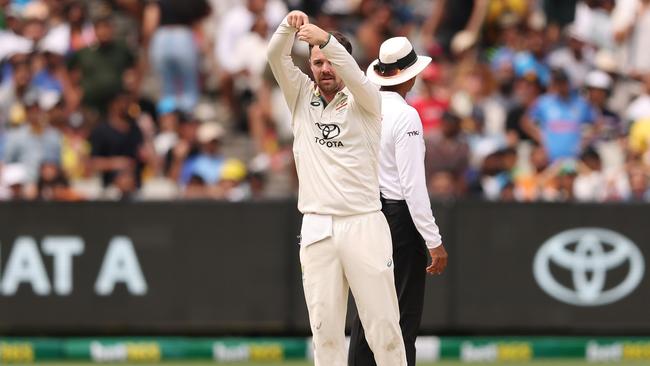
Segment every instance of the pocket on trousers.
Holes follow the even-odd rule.
[[[377,227],[378,233],[378,241],[381,242],[381,248],[382,258],[384,261],[383,267],[388,270],[393,271],[394,266],[393,259],[393,247],[392,242],[391,231],[387,220],[383,213],[379,212],[378,215],[377,225],[382,227],[381,228]],[[380,233],[383,232],[383,235]]]

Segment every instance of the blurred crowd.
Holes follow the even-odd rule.
[[[650,54],[642,50],[650,45],[650,0],[59,0],[0,0],[0,200],[135,200],[214,199],[235,201],[295,196],[297,184],[292,157],[289,112],[267,65],[265,45],[289,9],[302,9],[325,30],[340,30],[351,38],[354,57],[364,70],[378,55],[381,43],[390,36],[407,36],[421,54],[429,54],[433,59],[406,100],[420,113],[425,133],[427,182],[431,196],[438,200],[477,198],[506,201],[650,201]],[[297,41],[293,51],[294,62],[309,74],[307,45]]]

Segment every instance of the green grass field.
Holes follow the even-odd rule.
[[[589,363],[585,361],[571,360],[556,360],[552,361],[534,361],[523,363],[518,362],[498,363],[464,363],[457,361],[443,361],[436,363],[423,363],[417,365],[419,366],[449,366],[472,365],[512,366],[522,365],[539,366],[575,366],[598,365],[611,365],[607,363]],[[269,362],[251,363],[253,362],[241,363],[190,362],[163,362],[159,365],[168,366],[312,366],[312,363],[304,362],[283,362],[281,363]],[[36,363],[30,365],[43,366],[95,366],[99,364],[95,363],[80,363],[65,362],[61,363]],[[117,363],[113,364],[107,363],[103,363],[100,365],[131,366],[140,366],[147,365],[147,363]],[[617,365],[647,365],[647,361],[638,363],[634,362],[614,363]]]

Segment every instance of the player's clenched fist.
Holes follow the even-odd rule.
[[[327,42],[329,38],[329,34],[322,29],[315,25],[311,24],[307,24],[302,26],[301,26],[297,35],[299,40],[304,41],[312,45],[321,45]]]
[[[287,16],[287,21],[290,26],[298,29],[302,26],[306,24],[309,24],[309,18],[304,12],[296,10],[295,11],[291,11]]]

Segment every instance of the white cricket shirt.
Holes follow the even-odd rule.
[[[299,180],[298,208],[305,216],[303,220],[303,241],[310,241],[318,238],[305,238],[304,228],[313,219],[309,214],[345,216],[374,212],[381,209],[379,198],[378,163],[381,128],[381,99],[378,88],[368,80],[353,58],[333,36],[321,50],[346,85],[326,107],[320,96],[316,84],[295,66],[291,57],[291,51],[297,29],[289,26],[285,19],[270,40],[268,51],[269,64],[284,96],[292,115],[291,123],[294,137],[293,151]],[[323,222],[312,225],[323,227]]]
[[[426,184],[424,163],[425,151],[422,123],[416,110],[408,104],[397,92],[382,91],[382,130],[380,150],[380,169],[379,178],[381,194],[385,199],[400,200],[405,200],[408,206],[411,217],[418,231],[424,239],[428,248],[434,248],[440,245],[442,241],[438,227],[433,216]]]

